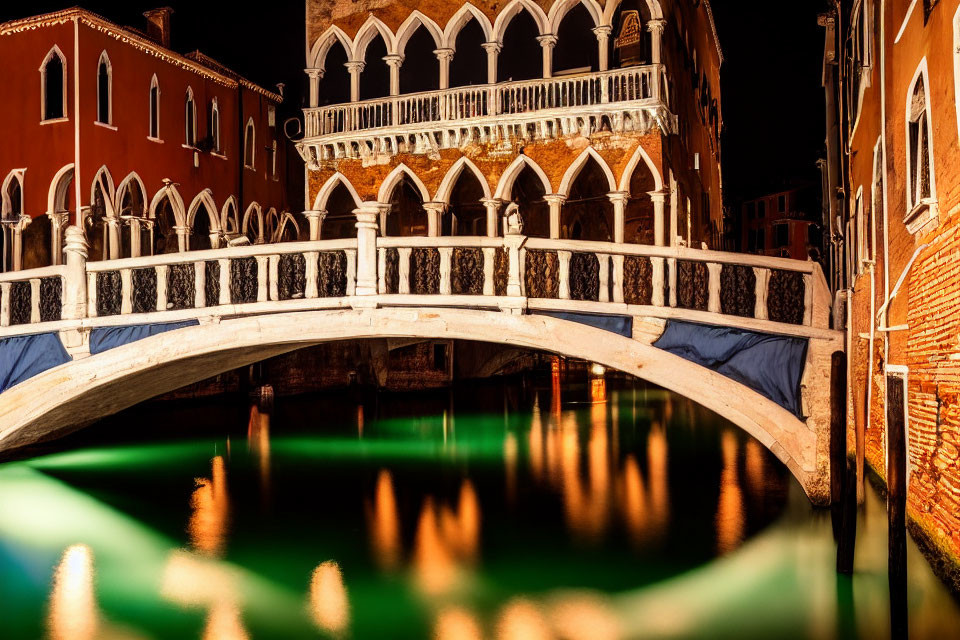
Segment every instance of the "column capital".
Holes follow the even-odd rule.
[[[653,202],[665,202],[667,197],[671,194],[669,190],[663,190],[659,191],[655,191],[647,192]]]
[[[626,204],[630,197],[630,193],[627,191],[616,191],[606,194],[612,203],[617,204]]]
[[[305,218],[309,219],[314,218],[321,219],[325,218],[328,214],[327,210],[306,210],[301,213]]]
[[[323,78],[325,72],[325,68],[321,67],[317,68],[309,68],[303,70],[311,79]]]
[[[647,22],[646,27],[647,31],[652,32],[650,33],[656,32],[662,34],[665,28],[666,20],[662,19],[653,19]]]
[[[404,60],[404,56],[397,54],[389,54],[382,58],[388,66],[393,67],[399,68],[403,64]]]
[[[432,51],[440,61],[449,60],[453,58],[455,54],[455,50],[452,48],[442,48]]]
[[[544,34],[536,38],[542,47],[551,47],[555,46],[558,40],[557,36],[553,34]]]
[[[192,227],[186,226],[177,225],[173,227],[175,232],[178,236],[183,235],[189,235]]]
[[[437,211],[442,214],[448,207],[448,203],[436,201],[431,202],[424,202],[423,207],[427,212],[433,211]]]
[[[502,44],[497,41],[493,41],[489,42],[481,43],[481,47],[486,50],[488,54],[492,52],[495,53],[499,53],[502,49]]]
[[[55,228],[63,228],[68,221],[69,217],[69,212],[55,212],[51,213],[47,213],[47,215],[51,221],[52,226]]]
[[[608,25],[601,25],[591,29],[598,39],[604,39],[610,36],[612,32],[612,26]]]
[[[483,198],[479,201],[486,207],[491,208],[495,207],[499,208],[505,202],[499,198],[492,197],[490,198]]]
[[[544,199],[548,204],[552,205],[556,204],[561,205],[567,200],[567,196],[560,194],[545,194]]]
[[[362,73],[365,67],[366,63],[363,61],[347,61],[344,65],[348,70],[351,74],[358,73]]]

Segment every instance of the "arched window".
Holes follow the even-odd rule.
[[[934,196],[932,173],[932,161],[931,130],[929,118],[929,105],[926,97],[925,74],[921,68],[913,85],[907,106],[907,170],[908,176],[907,207],[909,216],[925,205],[929,205]]]
[[[196,120],[196,106],[193,93],[192,88],[188,88],[185,100],[185,145],[192,147],[196,146],[197,133]]]
[[[66,60],[59,48],[55,45],[44,59],[40,67],[41,77],[41,94],[42,120],[51,120],[65,118],[67,113],[66,66]]]
[[[426,236],[428,231],[428,221],[427,214],[423,206],[423,198],[416,184],[405,174],[403,178],[395,187],[390,198],[391,209],[387,217],[386,235],[393,237],[403,237]]]
[[[18,173],[13,173],[9,176],[3,196],[3,220],[16,220],[23,215],[23,195],[22,176]]]
[[[149,96],[149,137],[155,139],[159,139],[159,123],[160,101],[160,93],[158,81],[155,73],[151,80]]]
[[[563,17],[557,32],[558,41],[554,49],[553,64],[555,74],[560,75],[564,73],[598,71],[599,67],[599,51],[597,38],[592,31],[596,26],[588,10],[582,3],[578,3]]]
[[[469,85],[481,85],[487,83],[487,55],[482,46],[486,42],[486,37],[482,27],[476,18],[473,18],[462,27],[455,40],[455,54],[451,62],[450,75],[450,86],[455,87]]]
[[[503,36],[502,50],[498,57],[498,73],[497,78],[501,81],[513,80],[517,81],[541,78],[543,73],[543,60],[542,47],[537,39],[540,34],[536,21],[527,9],[523,9],[511,19]]]
[[[524,225],[523,232],[526,236],[546,238],[550,238],[550,219],[549,206],[545,199],[546,192],[543,183],[537,173],[529,166],[525,166],[513,183],[509,196],[510,201],[518,204]]]
[[[847,98],[850,106],[850,121],[853,126],[857,123],[863,94],[864,84],[863,79],[869,66],[869,50],[870,38],[868,0],[860,0],[853,12],[850,29],[850,44],[848,51],[847,67],[850,80],[848,87],[849,94]]]
[[[208,115],[209,121],[208,125],[211,142],[211,148],[213,152],[219,153],[221,149],[220,140],[220,120],[218,100],[216,97],[211,101]]]
[[[612,242],[614,238],[614,212],[612,203],[607,195],[610,190],[607,178],[598,162],[593,158],[589,158],[571,186],[569,195],[561,210],[561,238],[566,239]]]
[[[416,93],[439,89],[439,81],[440,65],[437,56],[433,51],[439,48],[426,26],[421,25],[414,32],[406,44],[404,51],[404,60],[399,72],[400,88],[400,93]]]
[[[97,93],[98,101],[97,122],[104,124],[112,124],[112,66],[105,50],[101,55],[98,66],[97,79]]]
[[[356,216],[353,212],[357,207],[357,203],[347,187],[341,182],[333,189],[325,205],[327,212],[321,227],[321,240],[357,238]]]
[[[450,196],[450,210],[443,218],[443,224],[442,235],[469,236],[485,236],[487,231],[486,226],[486,210],[482,203],[485,193],[477,175],[470,170],[463,170],[458,177]]]
[[[244,139],[244,162],[247,169],[255,169],[255,161],[256,157],[255,152],[255,127],[252,117],[247,122]]]
[[[360,100],[364,100],[385,97],[390,94],[391,73],[385,58],[389,53],[387,45],[382,35],[378,32],[367,46],[364,55],[365,66],[360,76]]]

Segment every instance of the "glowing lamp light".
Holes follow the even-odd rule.
[[[592,375],[597,377],[605,375],[605,367],[599,364],[595,363],[591,365],[590,371]]]

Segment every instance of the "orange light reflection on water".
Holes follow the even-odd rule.
[[[49,636],[53,640],[87,640],[96,637],[100,626],[100,618],[94,590],[94,568],[92,550],[85,544],[76,544],[66,548],[54,573],[52,590],[50,597],[48,619]]]
[[[720,493],[716,517],[717,539],[717,548],[721,553],[730,551],[739,546],[743,538],[745,519],[743,494],[739,483],[738,464],[738,446],[736,436],[728,430],[721,435],[721,446],[724,465],[720,482]]]
[[[210,556],[220,557],[224,549],[229,513],[229,501],[227,493],[225,464],[222,456],[216,456],[211,462],[211,478],[199,478],[195,480],[197,487],[191,497],[192,514],[188,526],[188,530],[192,546],[200,552]]]
[[[348,630],[350,610],[348,596],[340,567],[335,561],[325,561],[316,567],[311,577],[310,594],[310,610],[314,623],[322,630],[337,636],[343,635]]]

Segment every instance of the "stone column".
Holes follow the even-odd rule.
[[[322,229],[322,224],[328,212],[321,210],[310,210],[302,212],[308,222],[309,228],[309,240],[312,241],[320,240]]]
[[[363,202],[361,207],[353,211],[357,219],[357,257],[356,296],[377,295],[377,251],[376,242],[378,226],[378,220],[382,206],[380,202]]]
[[[487,51],[487,61],[488,67],[487,82],[492,85],[497,83],[498,69],[498,55],[502,48],[502,44],[496,41],[483,43],[481,46]]]
[[[304,70],[307,74],[309,78],[309,105],[311,108],[315,108],[319,106],[319,86],[320,80],[324,77],[325,71],[323,68],[309,68]]]
[[[656,191],[648,193],[654,206],[654,245],[659,246],[665,246],[664,234],[665,230],[665,209],[666,199],[670,192],[664,191]]]
[[[11,232],[12,250],[12,271],[20,271],[22,268],[23,246],[23,231],[33,222],[30,216],[21,214],[18,222],[10,227]]]
[[[69,216],[68,212],[47,213],[51,221],[51,236],[52,265],[59,265],[63,264],[63,250],[64,228],[68,221]]]
[[[68,226],[65,232],[65,247],[64,251],[66,266],[63,297],[62,319],[67,320],[81,319],[86,317],[87,303],[87,286],[86,263],[88,256],[88,245],[81,229],[76,226]]]
[[[118,217],[107,216],[105,219],[107,225],[108,235],[108,257],[112,260],[121,258],[121,221]]]
[[[609,37],[613,28],[609,25],[602,25],[592,29],[598,41],[599,59],[599,71],[603,72],[609,70]]]
[[[439,61],[440,72],[439,83],[440,90],[449,89],[450,71],[450,66],[456,50],[450,48],[436,49],[434,52]]]
[[[422,205],[427,212],[428,220],[428,237],[437,237],[441,236],[442,224],[442,217],[448,205],[442,202],[427,202]]]
[[[648,21],[646,27],[651,36],[651,64],[660,64],[662,59],[662,36],[665,25],[665,20],[661,19],[656,19]]]
[[[537,37],[537,40],[541,45],[543,53],[543,78],[547,79],[552,77],[553,49],[557,42],[557,37],[552,34],[545,34]]]
[[[631,194],[627,191],[615,191],[607,194],[614,207],[614,227],[613,240],[617,243],[623,243],[625,238],[625,210]]]
[[[128,222],[130,229],[130,235],[131,241],[130,243],[131,257],[140,257],[141,253],[141,235],[140,220],[137,218],[131,218]],[[216,248],[215,244],[210,246]]]
[[[669,246],[676,246],[677,242],[678,228],[678,203],[679,195],[677,182],[671,168],[670,173],[670,229]]]
[[[175,226],[174,230],[177,236],[179,253],[189,251],[189,246],[190,226]]]
[[[404,57],[398,54],[391,54],[383,57],[383,59],[390,68],[390,96],[396,96],[400,94],[400,83],[399,72],[404,60]]]
[[[502,204],[501,200],[497,198],[485,198],[480,201],[486,209],[486,225],[488,237],[497,237],[499,234],[497,229],[498,225],[499,211]]]
[[[349,61],[345,63],[351,78],[351,102],[355,102],[359,101],[360,87],[360,75],[363,71],[365,67],[365,62],[361,61]]]
[[[544,196],[545,201],[549,204],[550,233],[550,239],[559,239],[561,228],[561,210],[563,205],[567,198],[566,196],[558,194],[549,194]]]

